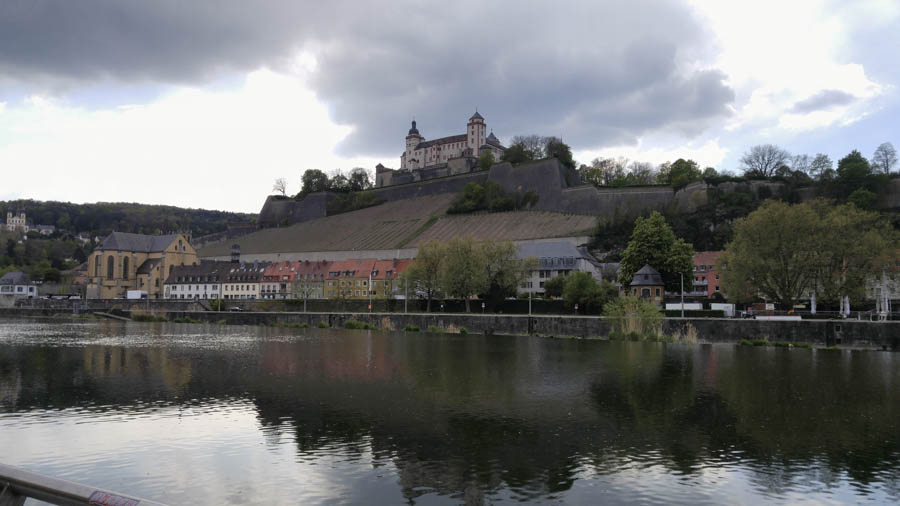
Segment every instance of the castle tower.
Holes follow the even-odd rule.
[[[418,168],[417,162],[414,158],[414,151],[420,142],[424,141],[424,137],[420,135],[416,125],[416,121],[412,120],[410,129],[406,138],[406,149],[404,159],[401,168],[412,169]]]
[[[467,147],[471,149],[473,153],[477,154],[480,147],[485,143],[486,135],[486,126],[484,118],[476,111],[469,119],[467,125]]]

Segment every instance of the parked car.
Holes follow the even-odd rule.
[[[237,306],[236,306],[229,307],[228,311],[234,311],[239,312],[244,310],[241,307]]]

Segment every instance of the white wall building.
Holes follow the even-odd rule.
[[[476,111],[467,124],[466,133],[426,141],[419,132],[414,119],[406,138],[405,149],[401,157],[401,169],[408,170],[420,169],[447,163],[449,160],[465,156],[478,157],[482,150],[488,150],[492,152],[495,160],[499,160],[505,149],[491,131],[489,135],[484,118]]]
[[[163,299],[191,299],[214,300],[222,298],[222,282],[224,278],[224,274],[232,265],[226,262],[202,262],[197,265],[174,266],[171,273],[165,281],[163,291]]]
[[[37,297],[37,287],[32,283],[27,275],[21,272],[9,272],[0,277],[0,307],[11,307],[15,305],[15,301],[19,299],[28,299]]]
[[[520,288],[522,292],[544,295],[544,283],[550,279],[576,271],[588,272],[599,281],[601,274],[593,262],[582,252],[570,242],[559,241],[557,242],[538,242],[522,243],[517,246],[517,255],[519,259],[534,258],[538,261],[537,268],[527,274]]]

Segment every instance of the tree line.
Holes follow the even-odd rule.
[[[113,231],[148,234],[156,234],[175,231],[192,232],[194,236],[206,235],[226,230],[230,222],[247,222],[256,219],[254,214],[199,209],[181,208],[173,206],[140,204],[134,203],[103,203],[75,204],[67,202],[27,200],[0,202],[0,220],[5,220],[7,211],[15,212],[20,208],[25,210],[29,222],[44,225],[55,225],[60,235],[84,233],[94,236],[104,236]]]
[[[769,199],[747,217],[736,220],[734,227],[734,239],[729,243],[719,261],[723,285],[729,299],[738,302],[752,301],[761,295],[789,309],[812,294],[818,301],[836,305],[844,296],[855,302],[864,301],[868,282],[884,274],[895,277],[900,269],[900,235],[885,217],[851,203],[837,205],[827,200],[793,204]]]

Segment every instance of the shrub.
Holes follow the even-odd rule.
[[[131,318],[133,321],[142,322],[166,322],[169,321],[165,318],[143,313],[132,313]]]
[[[417,326],[413,325],[406,325],[403,330],[407,332],[419,332],[420,330],[421,329]]]
[[[460,327],[459,329],[459,333],[462,334],[468,334],[468,332],[466,328],[464,327]]]
[[[355,320],[347,320],[344,324],[344,329],[374,330],[376,330],[379,328],[376,326],[368,323]]]
[[[745,338],[742,338],[738,343],[739,346],[752,346],[753,344],[751,341]]]
[[[188,317],[180,317],[172,320],[172,322],[177,323],[203,323],[203,321],[195,319]]]
[[[432,325],[428,326],[427,331],[430,333],[441,333],[445,331],[442,328],[438,326],[437,326]]]
[[[317,326],[318,328],[322,329],[329,328],[329,324],[325,321],[320,321]]]
[[[658,336],[662,327],[663,317],[662,313],[655,303],[632,296],[627,296],[614,299],[604,306],[604,315],[610,319],[612,331],[622,335],[631,335],[636,334],[643,337]]]

